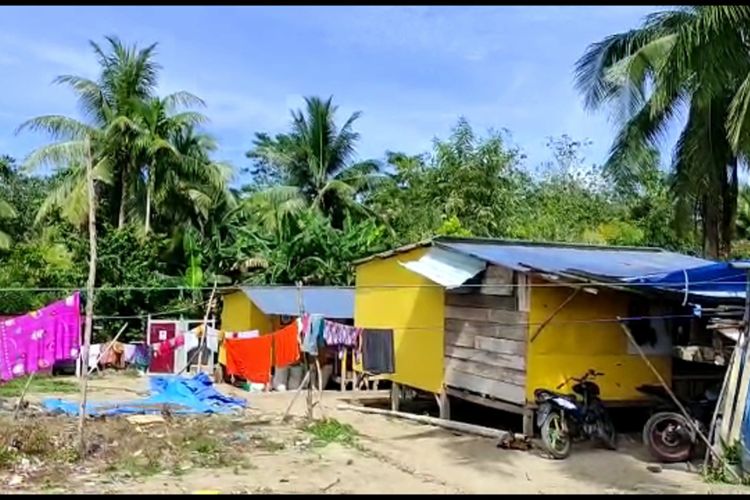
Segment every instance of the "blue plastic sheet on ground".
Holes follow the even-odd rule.
[[[210,378],[204,373],[200,373],[190,378],[185,378],[177,376],[153,376],[149,379],[151,395],[144,399],[126,401],[104,402],[87,402],[86,409],[86,414],[90,416],[104,416],[153,413],[160,413],[166,404],[170,411],[176,414],[195,414],[230,413],[246,407],[245,399],[231,397],[220,393],[214,386]],[[43,408],[54,413],[72,415],[78,415],[80,403],[51,398],[42,401]]]

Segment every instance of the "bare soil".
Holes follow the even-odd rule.
[[[583,444],[576,446],[568,460],[553,461],[536,452],[499,449],[491,439],[456,434],[442,429],[398,419],[337,409],[337,404],[357,398],[361,402],[386,397],[383,392],[324,392],[322,404],[315,409],[317,419],[329,418],[333,431],[353,429],[357,436],[341,431],[340,437],[322,438],[306,429],[304,395],[294,404],[292,421],[281,423],[281,417],[294,393],[250,393],[221,384],[220,391],[248,399],[248,408],[241,416],[167,417],[165,422],[145,425],[132,424],[123,418],[89,421],[90,449],[85,460],[77,460],[75,449],[75,419],[24,412],[15,424],[7,410],[0,415],[0,437],[6,450],[13,435],[25,436],[25,443],[15,442],[13,450],[25,446],[38,453],[6,458],[0,452],[0,482],[4,491],[25,492],[126,493],[190,493],[204,491],[227,493],[672,493],[750,493],[749,488],[705,482],[701,476],[684,465],[664,467],[658,474],[646,469],[650,462],[639,442],[624,436],[616,453]],[[136,399],[147,393],[147,379],[107,374],[91,381],[91,400]],[[28,394],[32,409],[44,397],[76,398],[75,394]],[[44,439],[33,440],[43,428]]]

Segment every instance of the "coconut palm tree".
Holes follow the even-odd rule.
[[[353,130],[353,124],[362,115],[358,111],[347,118],[341,127],[336,126],[335,117],[337,106],[332,105],[332,97],[325,100],[315,97],[305,98],[306,104],[305,110],[293,111],[291,131],[272,138],[265,134],[257,134],[254,145],[248,156],[257,162],[270,166],[280,173],[285,185],[273,187],[257,195],[290,198],[290,192],[296,193],[314,208],[329,217],[334,227],[341,228],[347,212],[367,212],[358,201],[358,195],[373,185],[378,180],[379,165],[373,161],[354,162],[355,147],[360,135]]]
[[[231,165],[211,160],[211,155],[216,149],[216,141],[209,135],[198,131],[190,124],[176,130],[169,140],[173,151],[157,164],[153,172],[153,201],[155,206],[164,208],[157,211],[157,219],[163,227],[175,228],[179,226],[193,227],[205,236],[214,222],[214,218],[235,209],[237,202],[229,187],[232,171]]]
[[[179,110],[187,106],[204,105],[201,100],[187,92],[178,92],[162,98],[155,97],[159,65],[153,60],[155,44],[143,49],[127,47],[114,37],[108,37],[108,52],[91,41],[102,71],[96,81],[69,75],[59,77],[54,81],[70,86],[75,92],[84,115],[84,121],[62,116],[41,116],[25,122],[18,128],[48,132],[56,142],[43,146],[32,153],[25,162],[27,168],[35,168],[44,163],[64,170],[62,180],[49,195],[39,211],[37,220],[41,220],[54,209],[60,209],[63,215],[74,224],[81,225],[86,221],[87,206],[82,156],[84,138],[89,137],[95,162],[94,169],[100,194],[107,197],[113,211],[110,215],[120,228],[133,219],[142,221],[146,234],[151,230],[153,205],[166,197],[166,191],[181,183],[198,185],[205,180],[213,182],[212,186],[224,186],[225,172],[204,161],[205,152],[195,149],[208,145],[202,140],[196,140],[187,153],[180,150],[180,141],[193,134],[193,126],[205,121],[205,117],[197,112]],[[184,197],[183,202],[199,202],[195,197]]]
[[[750,117],[741,102],[750,102],[750,82],[744,83],[750,73],[747,39],[747,31],[750,9],[740,6],[688,6],[661,12],[648,16],[639,28],[610,36],[590,46],[576,64],[577,86],[584,96],[586,107],[596,110],[606,105],[615,110],[620,130],[611,148],[606,168],[617,177],[625,178],[636,174],[638,165],[647,160],[650,150],[660,145],[661,138],[674,117],[687,108],[687,121],[674,148],[672,158],[673,192],[684,211],[697,210],[702,223],[705,253],[712,257],[729,254],[736,213],[738,167],[745,162],[750,143],[746,138],[748,128],[743,125]]]
[[[204,151],[193,148],[184,152],[179,151],[173,140],[178,139],[189,129],[191,134],[193,127],[206,121],[205,115],[192,111],[174,112],[178,106],[194,104],[203,105],[203,101],[187,92],[179,92],[160,99],[155,97],[140,102],[137,114],[135,118],[139,126],[136,141],[138,164],[142,166],[142,175],[136,179],[145,184],[145,194],[144,233],[149,234],[151,227],[151,216],[154,192],[172,176],[176,173],[186,174],[190,177],[200,176],[205,165],[202,161],[204,157]]]

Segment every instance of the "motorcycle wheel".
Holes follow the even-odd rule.
[[[660,412],[651,416],[644,426],[643,433],[643,440],[651,455],[657,460],[664,463],[684,462],[691,458],[694,443],[692,439],[688,439],[673,430],[679,427],[690,430],[692,428],[683,415],[672,412]]]
[[[605,412],[602,416],[600,421],[597,426],[599,439],[606,448],[610,450],[617,450],[617,436],[615,428],[609,416]]]
[[[552,411],[546,417],[541,426],[541,435],[544,446],[553,458],[558,459],[564,459],[568,457],[571,451],[571,438],[569,432],[567,423],[560,412]]]

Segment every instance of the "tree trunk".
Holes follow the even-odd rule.
[[[144,229],[146,236],[150,231],[151,206],[152,184],[152,179],[149,171],[149,175],[147,179],[146,194],[146,199],[145,222],[145,229]]]
[[[737,210],[738,186],[738,165],[737,158],[733,156],[724,170],[724,178],[722,184],[722,213],[721,236],[721,249],[720,253],[722,258],[728,258],[731,253],[731,248],[735,233]]]
[[[126,202],[128,195],[128,175],[127,168],[122,170],[121,179],[121,191],[119,208],[118,219],[118,229],[122,229],[125,225],[126,221]]]
[[[704,255],[711,259],[718,259],[720,247],[720,233],[719,228],[720,222],[719,203],[711,200],[706,195],[703,200],[703,229]]]
[[[93,161],[91,157],[90,140],[86,138],[86,148],[88,207],[88,223],[90,254],[89,259],[89,270],[87,286],[84,335],[83,344],[80,355],[85,367],[81,372],[81,391],[78,428],[80,452],[82,460],[86,455],[86,446],[84,434],[84,426],[86,415],[87,387],[88,383],[88,361],[93,327],[94,289],[96,274],[97,248],[96,233],[96,195],[93,176]]]

